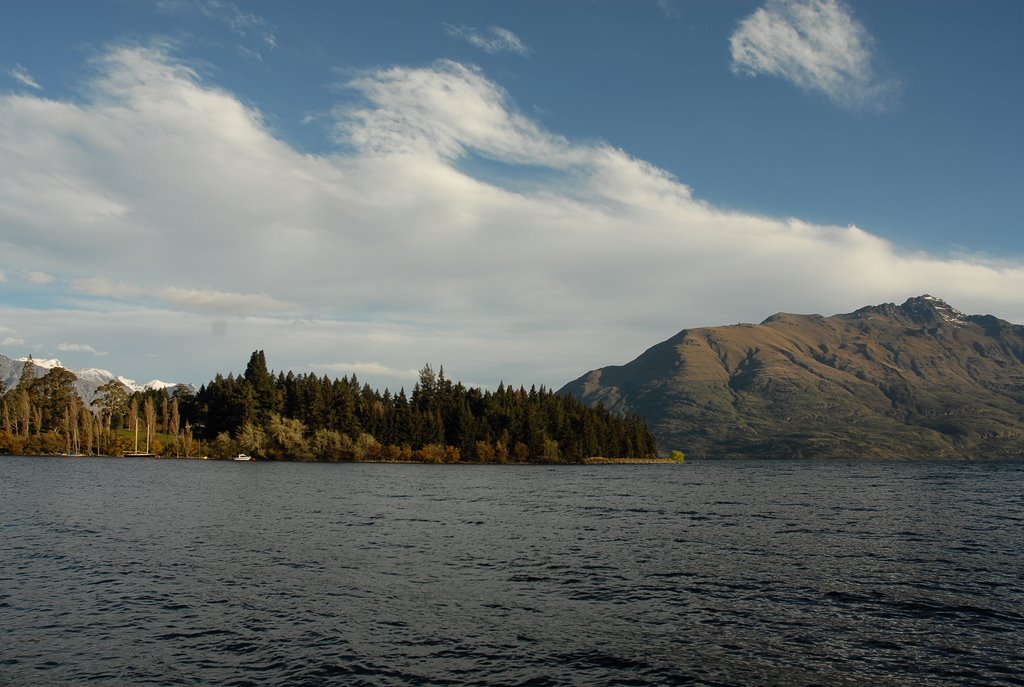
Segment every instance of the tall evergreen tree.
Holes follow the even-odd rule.
[[[30,354],[24,363],[15,390],[29,392],[36,378],[35,370],[36,368],[33,358]]]
[[[77,378],[72,372],[60,367],[53,367],[43,377],[33,380],[29,392],[34,405],[41,414],[41,421],[39,431],[56,428],[61,425],[67,408],[78,397],[74,385]]]
[[[621,457],[651,456],[656,450],[652,434],[638,418],[618,418],[602,408],[589,408],[576,399],[556,395],[544,386],[514,389],[501,384],[495,392],[469,389],[448,379],[442,367],[436,375],[429,364],[423,368],[410,398],[403,389],[397,394],[375,391],[354,376],[334,380],[312,374],[278,373],[276,377],[267,370],[262,351],[255,351],[243,376],[218,375],[195,395],[194,414],[186,417],[208,441],[220,436],[220,445],[239,441],[244,435],[250,442],[256,430],[263,430],[269,438],[268,451],[275,458],[336,459],[340,457],[397,459],[411,454],[424,460],[454,462],[461,459],[578,462],[590,456]],[[266,399],[273,399],[275,410],[263,419]]]
[[[274,378],[268,369],[264,352],[259,350],[252,353],[243,376],[244,381],[252,387],[255,405],[255,413],[257,421],[264,422],[268,419],[270,413],[277,411],[277,397]]]

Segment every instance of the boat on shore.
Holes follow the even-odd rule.
[[[254,457],[248,454],[241,453],[232,459],[235,461],[255,461]]]
[[[138,420],[136,417],[135,428],[135,446],[133,451],[125,452],[122,457],[131,458],[160,458],[160,455],[149,452],[149,437],[150,429],[147,424],[146,445],[146,451],[138,451],[138,435],[139,429],[138,424]]]

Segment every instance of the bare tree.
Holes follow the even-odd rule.
[[[156,425],[156,411],[154,401],[150,398],[146,398],[144,404],[144,410],[146,426],[146,449],[148,454],[150,449],[151,437]]]

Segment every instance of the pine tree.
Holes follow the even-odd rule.
[[[30,354],[24,364],[19,377],[19,381],[15,388],[17,391],[29,391],[36,378],[34,360]]]
[[[447,379],[443,366],[436,375],[429,364],[424,366],[410,398],[402,388],[396,395],[385,389],[383,394],[358,381],[355,375],[334,380],[312,374],[278,373],[276,377],[267,371],[262,351],[255,351],[243,376],[220,375],[201,388],[189,405],[191,414],[182,413],[187,427],[192,420],[207,438],[222,437],[217,452],[233,442],[243,424],[250,439],[258,429],[266,433],[269,452],[282,459],[363,459],[371,457],[396,460],[414,451],[421,459],[454,462],[466,460],[578,462],[590,456],[625,457],[653,455],[656,449],[650,430],[637,418],[619,418],[602,407],[589,408],[575,398],[558,396],[544,386],[514,389],[501,383],[494,392],[471,389]],[[263,419],[266,399],[271,399],[276,409]]]
[[[273,375],[268,370],[264,351],[259,350],[252,353],[242,378],[252,388],[256,420],[262,423],[266,421],[270,413],[277,411],[277,397]]]

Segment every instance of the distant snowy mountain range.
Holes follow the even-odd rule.
[[[73,373],[78,378],[75,386],[80,396],[88,403],[94,398],[96,390],[101,386],[115,379],[123,384],[131,392],[155,389],[170,389],[176,387],[177,383],[161,381],[157,379],[141,384],[132,379],[117,375],[108,370],[97,368],[70,369],[65,367],[59,359],[33,359],[32,361],[36,369],[36,376],[40,377],[46,374],[48,370],[58,367],[63,367]],[[28,357],[12,359],[0,354],[0,380],[8,390],[17,385]]]
[[[49,370],[58,367],[68,369],[82,381],[94,381],[101,385],[106,383],[113,379],[117,379],[131,391],[142,391],[152,389],[172,388],[178,384],[166,382],[155,379],[144,384],[140,384],[134,380],[121,376],[116,376],[111,372],[105,369],[95,368],[69,369],[59,359],[51,359],[41,360],[33,359],[33,363],[37,367]],[[23,365],[29,359],[26,357],[13,360]]]

